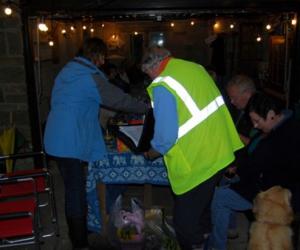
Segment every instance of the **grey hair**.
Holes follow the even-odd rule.
[[[239,74],[241,75],[237,75],[230,79],[226,86],[226,88],[230,88],[230,87],[234,86],[238,87],[241,93],[247,91],[248,91],[252,93],[256,92],[256,87],[254,81],[249,77],[245,75]]]
[[[141,68],[143,72],[144,72],[150,69],[150,70],[157,66],[158,64],[166,58],[170,56],[172,56],[171,55],[170,51],[164,48],[156,46],[152,47],[150,47],[146,52],[143,57],[142,62]]]

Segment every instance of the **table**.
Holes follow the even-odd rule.
[[[141,155],[136,155],[129,152],[124,153],[110,152],[104,159],[94,162],[89,163],[87,178],[87,185],[88,221],[88,230],[99,233],[102,228],[102,220],[100,212],[100,205],[97,184],[101,183],[108,184],[142,184],[165,185],[169,185],[166,168],[165,167],[162,158],[159,158],[154,161],[148,161]],[[103,191],[105,196],[105,190]],[[99,196],[103,196],[103,194]]]

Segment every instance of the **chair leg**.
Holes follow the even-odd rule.
[[[51,209],[52,223],[55,223],[55,230],[56,236],[59,236],[59,228],[57,212],[55,196],[54,189],[53,177],[52,176],[50,173],[48,173],[50,190],[49,191],[48,193],[49,197],[50,205]]]

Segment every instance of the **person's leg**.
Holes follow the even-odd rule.
[[[210,237],[210,245],[216,249],[221,250],[226,250],[227,246],[227,233],[229,225],[229,221],[232,211],[242,211],[247,210],[252,208],[252,204],[248,201],[239,195],[239,194],[227,187],[218,187],[215,191],[212,203],[212,223],[213,228],[212,233]]]
[[[62,176],[64,181],[65,193],[65,211],[67,223],[68,225],[70,238],[74,249],[84,248],[88,246],[87,234],[86,217],[86,194],[85,185],[86,181],[84,168],[83,166],[83,162],[77,159],[65,158],[56,158],[60,172]]]
[[[239,235],[237,229],[237,216],[236,211],[231,211],[229,221],[229,225],[227,234],[227,238],[232,239],[234,239],[238,237]]]
[[[187,250],[200,248],[202,245],[204,240],[203,235],[209,231],[210,231],[210,204],[212,199],[215,186],[221,177],[220,172],[213,177],[184,194],[175,196],[174,211],[174,225],[176,233],[177,238],[182,249]]]

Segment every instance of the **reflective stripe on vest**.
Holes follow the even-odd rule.
[[[153,83],[164,82],[172,89],[173,89],[183,102],[191,114],[192,117],[179,127],[178,135],[178,139],[186,134],[195,127],[206,119],[220,107],[225,104],[223,98],[221,95],[217,97],[207,105],[207,106],[200,110],[192,98],[183,86],[177,81],[169,76],[164,77],[158,77],[154,79]]]

